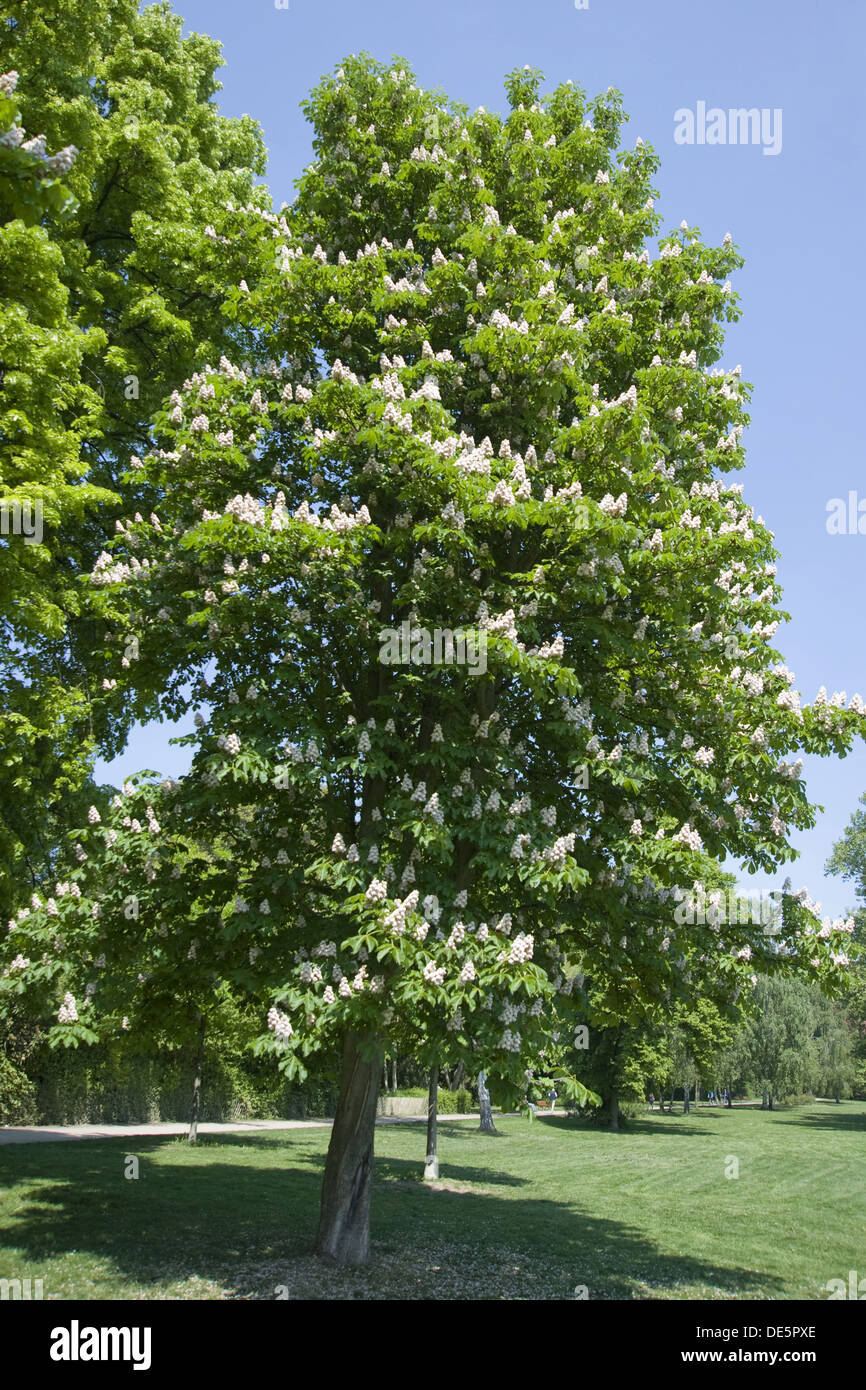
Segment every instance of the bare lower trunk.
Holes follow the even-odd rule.
[[[203,1066],[204,1047],[206,1028],[206,1016],[202,1012],[199,1017],[198,1045],[197,1049],[190,1124],[188,1135],[188,1144],[195,1144],[197,1140],[197,1129],[199,1120]]]
[[[765,1111],[768,1107],[768,1093],[766,1088],[764,1087],[762,1097],[762,1104],[761,1109]]]
[[[497,1133],[493,1122],[490,1095],[486,1085],[486,1071],[481,1071],[478,1076],[478,1093],[480,1117],[479,1131],[487,1133]]]
[[[375,1118],[383,1049],[378,1038],[360,1035],[350,1030],[345,1034],[339,1098],[326,1161],[322,1190],[320,1220],[315,1249],[320,1257],[345,1264],[363,1264],[369,1260],[369,1216],[372,1182]]]
[[[424,1180],[439,1180],[439,1166],[437,1148],[437,1122],[439,1067],[437,1063],[431,1069],[429,1081],[427,1116],[427,1142]]]
[[[608,1114],[609,1120],[608,1125],[609,1131],[618,1132],[619,1128],[619,1105],[617,1091],[612,1091],[609,1100]]]
[[[684,1088],[684,1114],[690,1114],[690,1096],[691,1086],[687,1084]]]

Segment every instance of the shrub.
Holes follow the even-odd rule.
[[[0,1052],[0,1125],[20,1125],[36,1123],[37,1117],[35,1087],[24,1071],[15,1065],[4,1053]]]
[[[468,1113],[471,1107],[471,1094],[465,1087],[456,1091],[440,1088],[438,1095],[438,1109],[441,1114]]]

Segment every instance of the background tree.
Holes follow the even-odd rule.
[[[117,701],[108,710],[91,654],[103,637],[102,625],[81,609],[79,576],[88,572],[124,510],[149,512],[157,501],[129,463],[150,445],[152,413],[171,388],[208,357],[249,340],[221,311],[227,247],[217,249],[210,224],[228,200],[269,206],[267,190],[255,181],[265,168],[261,131],[250,118],[226,119],[217,112],[219,45],[202,35],[181,36],[182,20],[163,4],[139,11],[135,0],[47,0],[37,5],[11,1],[0,27],[0,69],[18,74],[15,99],[33,139],[24,142],[10,112],[11,92],[1,96],[4,137],[0,152],[0,290],[5,303],[0,318],[0,487],[7,500],[42,506],[43,536],[39,546],[11,539],[0,557],[0,736],[8,752],[0,779],[0,902],[9,913],[51,874],[59,836],[80,820],[93,796],[88,774],[97,747],[108,757],[122,748],[132,717]]]
[[[728,1067],[762,1091],[762,1109],[773,1108],[774,1100],[817,1089],[822,1079],[830,1078],[832,1087],[843,1082],[845,1049],[839,1031],[839,1022],[831,1005],[816,990],[800,980],[774,976],[759,975],[744,1020],[732,1041]]]
[[[843,1000],[843,1006],[852,1047],[852,1061],[855,1071],[851,1083],[855,1095],[866,1095],[866,952],[863,945],[866,940],[866,810],[858,810],[853,815],[844,833],[835,846],[826,866],[826,872],[839,875],[853,884],[858,902],[853,913],[855,928],[852,940],[852,960],[851,985]],[[860,800],[866,807],[866,794]]]

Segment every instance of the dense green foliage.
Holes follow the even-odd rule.
[[[687,227],[664,237],[655,261],[644,244],[655,231],[652,151],[617,152],[623,113],[612,93],[592,104],[571,84],[542,99],[537,72],[511,74],[507,118],[465,111],[417,88],[409,72],[360,57],[323,82],[309,101],[317,158],[281,217],[252,207],[220,210],[213,245],[228,279],[242,251],[246,276],[224,296],[230,318],[260,341],[249,367],[207,365],[179,386],[153,424],[158,442],[126,481],[159,498],[159,514],[127,520],[94,566],[88,604],[104,634],[98,650],[108,706],[149,718],[200,710],[190,775],[167,785],[145,779],[93,813],[48,903],[36,897],[15,923],[7,949],[31,963],[9,975],[3,992],[64,993],[56,1040],[90,1040],[145,1010],[162,982],[223,980],[252,998],[274,998],[265,1049],[293,1076],[349,1026],[485,1059],[503,1097],[521,1094],[526,1063],[571,1026],[582,976],[592,981],[596,1011],[635,1021],[712,977],[729,1003],[761,966],[793,969],[837,989],[844,978],[843,923],[820,933],[807,904],[788,894],[775,938],[753,922],[680,922],[673,906],[702,873],[708,851],[770,868],[791,857],[786,828],[813,820],[791,749],[843,752],[863,726],[862,703],[819,700],[805,709],[769,644],[780,618],[771,534],[719,475],[740,464],[744,393],[737,374],[714,369],[734,300],[719,278],[740,263],[730,244],[710,249]],[[485,644],[485,667],[406,663],[382,660],[382,629],[463,627]]]
[[[21,885],[38,888],[50,872],[61,836],[87,810],[89,770],[97,747],[108,757],[123,743],[130,720],[116,703],[108,710],[95,657],[105,631],[82,601],[80,580],[113,532],[120,508],[152,507],[154,497],[122,481],[133,454],[149,446],[152,414],[172,385],[208,355],[247,339],[222,313],[225,249],[217,260],[209,225],[230,200],[266,202],[262,137],[253,120],[227,120],[217,112],[219,45],[200,34],[181,38],[181,19],[162,4],[139,11],[133,0],[47,0],[39,5],[12,2],[0,27],[0,129],[11,125],[0,146],[0,498],[31,515],[39,507],[39,544],[13,533],[0,547],[0,733],[5,753],[0,781],[0,906],[7,915],[21,902]],[[27,130],[39,134],[24,141],[17,110]]]

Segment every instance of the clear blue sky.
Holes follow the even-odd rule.
[[[517,65],[539,66],[551,87],[570,77],[591,94],[619,87],[631,118],[624,137],[629,146],[640,134],[663,158],[657,181],[665,227],[686,220],[715,242],[729,230],[747,259],[733,283],[742,296],[743,319],[729,331],[726,365],[739,363],[754,388],[744,495],[775,533],[787,609],[793,617],[775,639],[808,702],[821,685],[866,695],[866,645],[863,612],[866,535],[828,535],[826,503],[853,490],[866,500],[862,420],[866,294],[862,246],[866,128],[862,70],[866,39],[864,0],[729,0],[723,5],[707,0],[589,0],[589,10],[575,10],[574,0],[401,0],[290,0],[286,11],[269,0],[177,0],[188,29],[206,32],[224,44],[222,108],[226,115],[251,114],[262,124],[270,154],[268,179],[275,201],[292,201],[294,181],[311,156],[310,134],[298,107],[311,86],[350,52],[368,51],[380,61],[399,54],[411,63],[423,88],[437,87],[472,106],[503,109],[503,75]],[[810,798],[827,808],[813,831],[794,837],[802,856],[790,870],[795,888],[804,883],[834,916],[854,901],[848,885],[822,876],[825,859],[866,788],[866,744],[844,761],[807,759]],[[782,111],[782,148],[775,157],[752,145],[681,145],[674,142],[674,112],[704,101],[708,108],[756,107]],[[177,773],[187,764],[185,750],[169,749],[166,725],[137,731],[122,758],[97,773],[114,781],[143,765]],[[751,889],[780,886],[779,878],[743,880]]]

